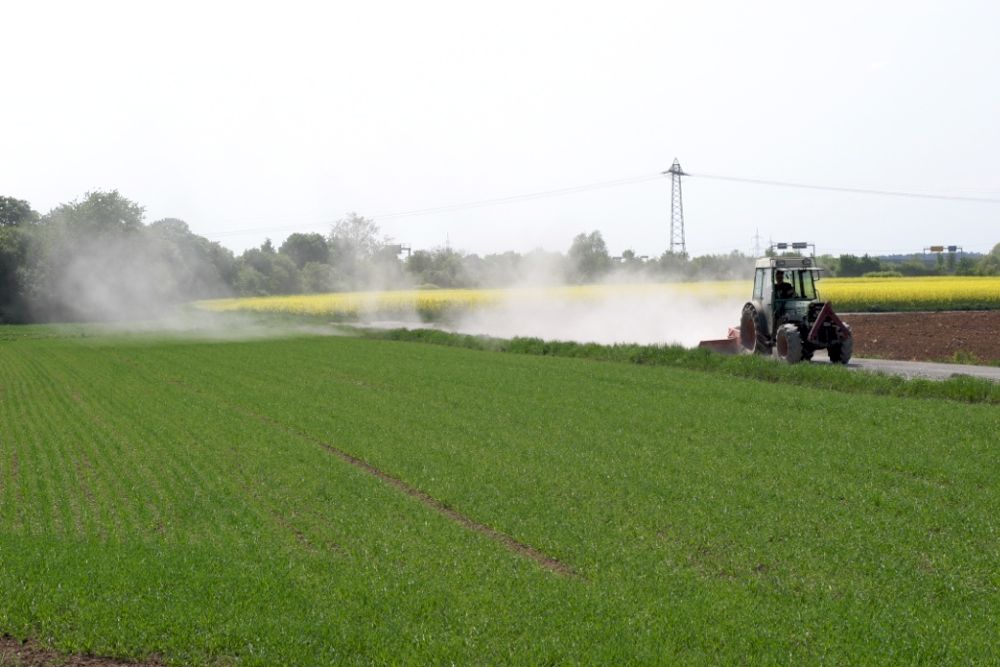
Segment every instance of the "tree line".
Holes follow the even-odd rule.
[[[192,232],[184,221],[170,217],[146,224],[144,208],[113,190],[92,192],[41,215],[24,200],[0,196],[0,322],[61,321],[104,319],[155,315],[166,305],[231,295],[252,296],[413,287],[429,288],[498,287],[520,284],[585,283],[611,278],[626,280],[663,280],[746,279],[752,272],[754,258],[738,252],[696,257],[667,252],[657,257],[638,256],[632,249],[612,257],[599,230],[576,235],[566,253],[537,250],[523,254],[510,251],[480,256],[445,247],[407,252],[382,235],[376,223],[352,212],[332,225],[329,233],[293,233],[277,247],[269,240],[239,254]],[[892,269],[873,257],[821,257],[819,263],[836,275],[855,275]],[[924,271],[1000,274],[1000,245],[972,266],[922,266]]]
[[[837,258],[830,258],[826,264],[820,264],[833,271],[834,275],[842,277],[877,276],[928,276],[939,275],[984,276],[1000,275],[1000,244],[997,244],[990,252],[984,255],[969,254],[954,252],[939,252],[928,255],[917,254],[892,258],[873,257],[867,254],[861,256],[849,255],[842,255]]]

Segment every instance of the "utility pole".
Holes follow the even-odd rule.
[[[661,173],[671,175],[671,216],[669,250],[671,254],[681,254],[686,255],[683,212],[681,177],[685,174],[676,157],[670,169]]]
[[[759,228],[755,229],[755,234],[752,238],[753,244],[753,257],[760,257],[761,253],[761,237],[759,233]]]

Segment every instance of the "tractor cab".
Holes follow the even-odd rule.
[[[776,258],[768,257],[757,260],[755,269],[754,286],[751,301],[765,321],[768,335],[773,338],[777,329],[781,324],[789,322],[805,322],[808,318],[811,304],[816,303],[819,298],[816,284],[819,280],[821,269],[815,266],[810,257],[786,257]]]

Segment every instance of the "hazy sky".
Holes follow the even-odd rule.
[[[600,229],[614,255],[628,248],[656,256],[668,246],[670,182],[666,177],[612,188],[434,214],[392,217],[387,214],[658,174],[677,157],[690,173],[1000,199],[1000,3],[992,2],[437,2],[209,3],[3,2],[0,193],[25,199],[42,212],[94,189],[116,189],[147,208],[147,220],[180,217],[195,231],[238,251],[271,237],[277,244],[293,231],[325,231],[349,210],[375,219],[384,233],[417,249],[443,245],[478,253],[538,248],[565,251],[576,233]],[[932,244],[954,244],[984,252],[1000,240],[1000,204],[883,197],[770,187],[692,177],[683,181],[688,251],[694,255],[751,249],[755,229],[764,239],[813,241],[820,253],[915,251]]]

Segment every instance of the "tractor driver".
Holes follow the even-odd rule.
[[[774,291],[776,298],[783,299],[793,298],[795,295],[795,290],[793,285],[784,281],[784,272],[778,269],[775,273],[775,277],[776,281],[774,287]]]

